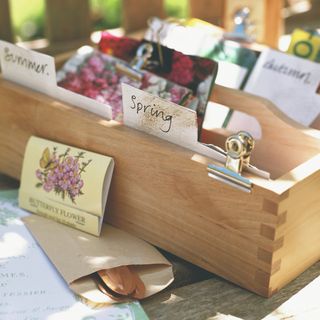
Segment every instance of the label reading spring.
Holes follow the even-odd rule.
[[[197,144],[197,136],[198,132],[197,127],[196,112],[146,92],[123,83],[122,86],[123,108],[123,120],[125,125],[156,136],[182,146],[187,147]]]

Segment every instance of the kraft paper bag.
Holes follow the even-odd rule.
[[[137,272],[144,284],[146,289],[145,297],[151,296],[167,287],[173,280],[172,265],[153,246],[142,240],[114,227],[104,224],[99,238],[68,227],[40,216],[32,215],[23,219],[26,225],[44,251],[73,291],[81,297],[95,304],[120,302],[114,300],[100,291],[96,283],[90,275],[100,270],[123,266],[132,266]]]

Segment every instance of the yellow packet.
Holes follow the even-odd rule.
[[[320,36],[316,34],[299,29],[295,29],[292,35],[291,42],[287,52],[294,55],[299,57],[308,59],[316,62],[320,62]]]

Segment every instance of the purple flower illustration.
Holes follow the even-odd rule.
[[[80,175],[85,172],[85,168],[89,165],[92,160],[83,161],[85,152],[80,152],[75,156],[70,156],[70,147],[63,154],[57,155],[57,148],[54,148],[52,154],[47,147],[43,152],[43,153],[39,163],[41,167],[34,172],[39,181],[36,185],[37,188],[42,188],[47,192],[54,191],[57,195],[61,196],[63,200],[67,197],[75,204],[75,198],[83,194],[82,189],[84,185],[84,182]]]

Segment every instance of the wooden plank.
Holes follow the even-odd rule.
[[[0,3],[0,39],[5,40],[11,42],[13,42],[14,39],[12,30],[11,21],[10,11],[9,0],[1,0]]]
[[[174,314],[174,319],[194,320],[195,319],[223,319],[233,320],[231,316],[246,320],[254,320],[261,319],[271,313],[273,317],[266,318],[266,320],[301,319],[320,319],[320,307],[319,303],[320,289],[320,261],[302,274],[295,280],[269,299],[265,299],[240,288],[216,276],[211,279],[190,285],[184,287],[166,291],[148,299],[142,301],[142,305],[148,315],[152,319],[163,320],[172,319]],[[304,289],[303,288],[314,279],[316,279],[314,283]],[[317,317],[306,317],[311,314]],[[280,308],[283,303],[286,308]]]
[[[232,31],[234,27],[234,13],[238,10],[243,7],[248,7],[250,10],[249,22],[253,23],[254,31],[253,33],[257,41],[265,44],[272,47],[277,48],[279,38],[283,31],[283,20],[281,15],[283,6],[283,0],[267,0],[261,1],[247,0],[243,0],[240,2],[236,0],[227,0],[225,7],[225,17],[224,15],[225,23],[225,27],[228,32]]]
[[[89,0],[46,0],[46,36],[51,43],[84,39],[88,39],[91,31]]]
[[[282,12],[284,1],[282,0],[265,0],[265,21],[264,38],[263,40],[264,44],[277,49],[278,47],[278,42],[280,37],[283,33],[284,27],[284,22],[282,16]]]
[[[224,24],[224,19],[225,1],[221,0],[189,0],[190,12],[190,16],[194,18],[198,18],[219,26],[223,26]]]
[[[122,0],[122,25],[126,33],[143,29],[147,28],[147,20],[151,17],[156,16],[161,18],[165,18],[164,1],[162,0]]]

